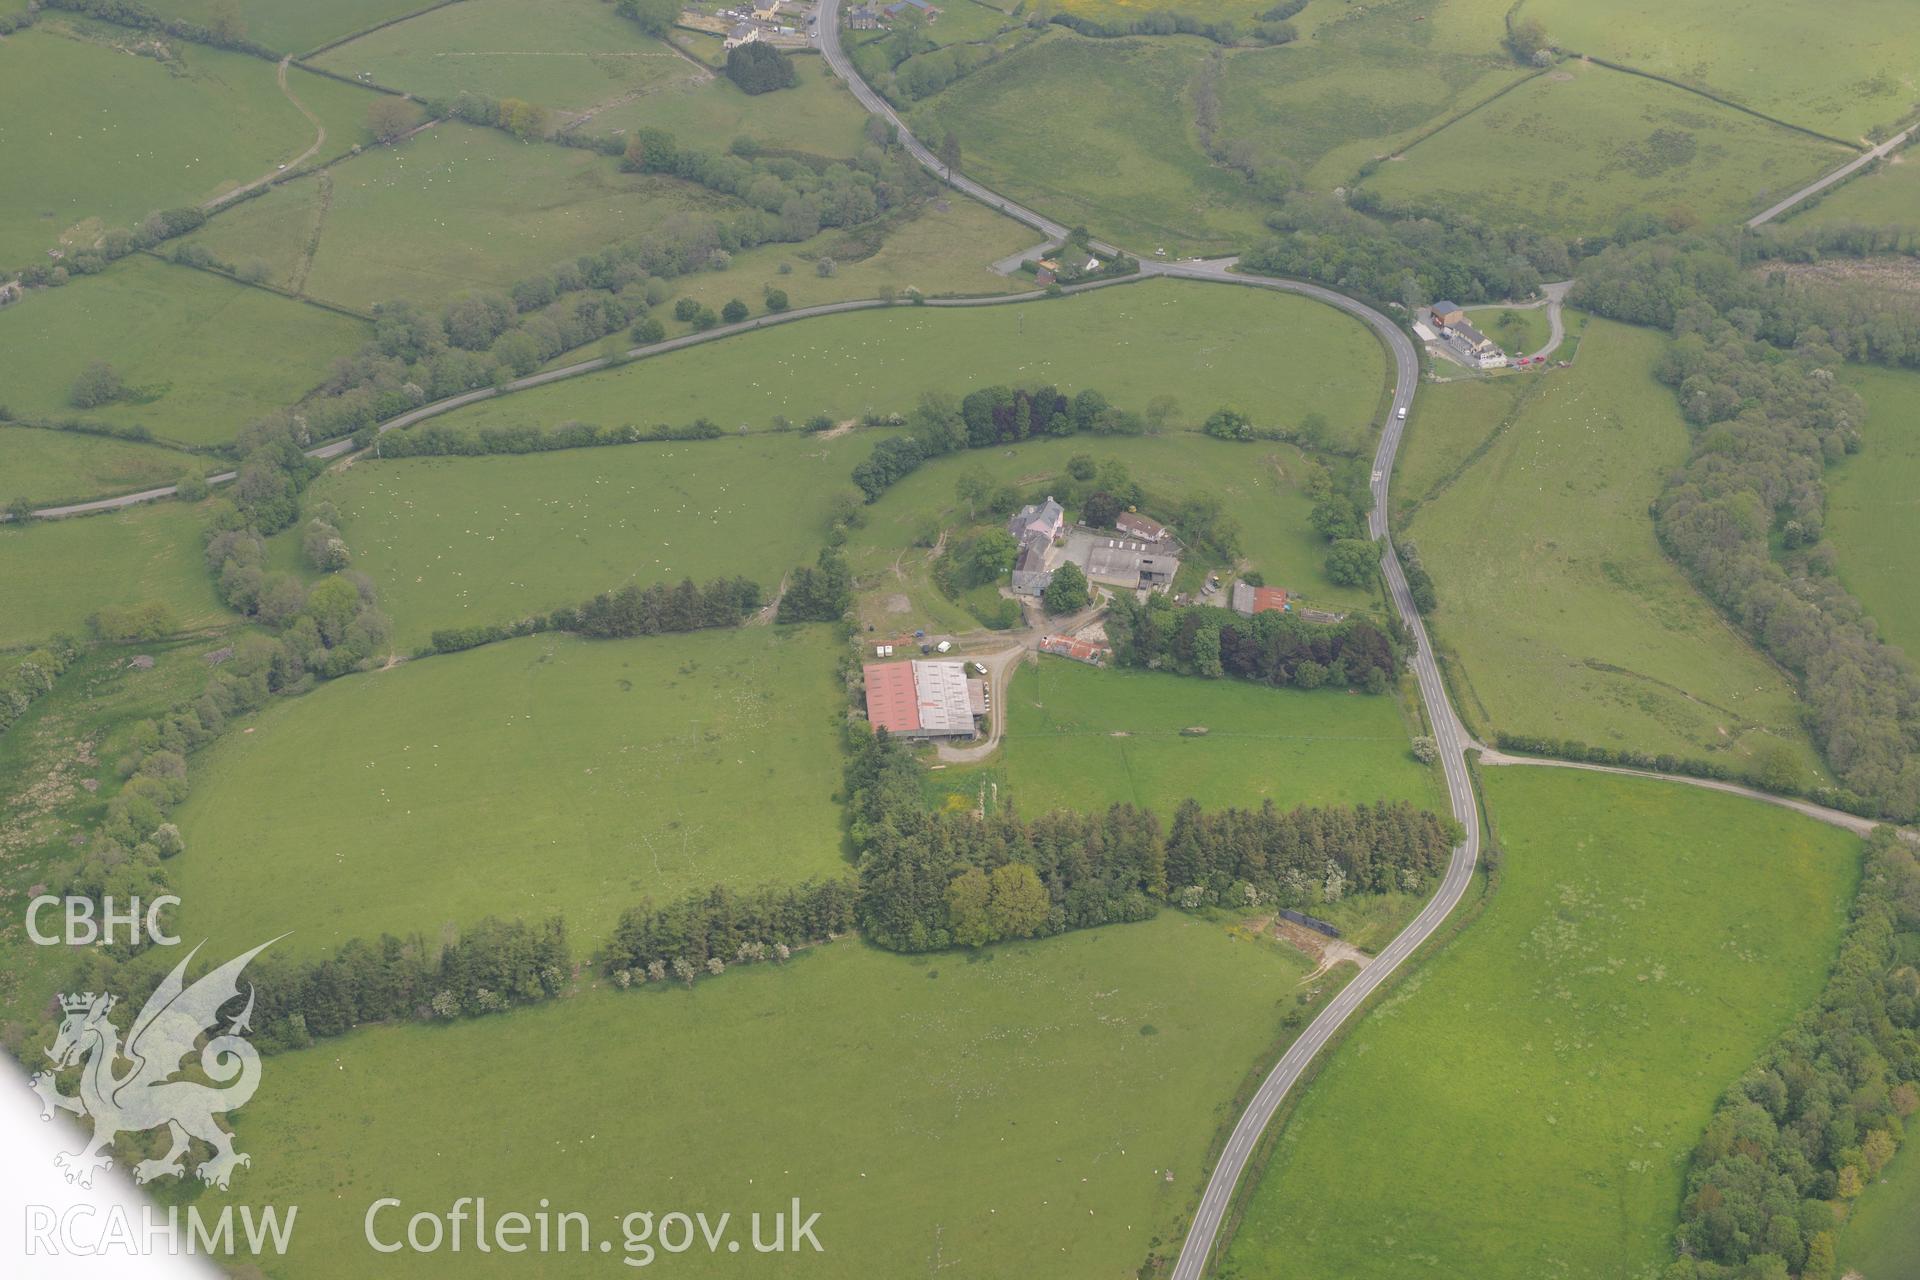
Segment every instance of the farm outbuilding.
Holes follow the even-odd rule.
[[[976,735],[976,707],[984,709],[985,691],[982,682],[968,678],[964,662],[919,659],[902,662],[866,663],[863,668],[866,707],[869,723],[898,737],[919,738],[952,737],[970,738]]]

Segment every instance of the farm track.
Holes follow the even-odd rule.
[[[1394,608],[1415,642],[1411,665],[1442,763],[1452,814],[1464,829],[1438,889],[1420,913],[1331,1001],[1291,1045],[1255,1090],[1218,1156],[1171,1274],[1174,1280],[1203,1280],[1244,1172],[1274,1115],[1320,1053],[1334,1041],[1375,992],[1439,930],[1469,889],[1480,847],[1480,813],[1467,765],[1467,750],[1477,748],[1454,710],[1430,642],[1392,545],[1388,522],[1388,485],[1421,370],[1411,337],[1391,318],[1344,294],[1310,283],[1236,274],[1233,258],[1193,263],[1143,261],[1138,275],[1068,287],[1071,293],[1159,277],[1269,289],[1313,298],[1354,316],[1372,329],[1393,356],[1396,382],[1374,461],[1369,529],[1383,546],[1382,569]],[[838,0],[820,0],[820,52],[866,110],[897,127],[900,144],[928,171],[959,191],[1057,241],[1065,238],[1069,228],[942,165],[899,116],[858,74],[839,43]],[[894,305],[878,299],[831,303],[763,317],[634,349],[622,359],[596,358],[426,405],[378,425],[380,433],[401,428],[502,394],[537,387],[635,359],[651,357],[779,324]],[[117,509],[174,495],[175,488],[166,486],[133,494],[39,510],[35,516],[53,518]],[[991,298],[928,300],[930,306],[1008,305],[1041,299],[1037,292]],[[1555,765],[1634,775],[1640,771],[1491,755],[1486,763]],[[336,459],[355,450],[353,440],[339,440],[307,450],[315,458]],[[1780,205],[1787,207],[1858,169],[1856,162]],[[1807,811],[1816,808],[1721,783],[1718,788]],[[1876,825],[1848,815],[1814,815],[1856,830]],[[988,659],[998,668],[1026,656],[1022,646]],[[1640,776],[1713,786],[1705,780],[1647,773]],[[1117,246],[1094,240],[1101,253],[1119,254]],[[214,485],[231,481],[234,471],[209,477]],[[220,198],[229,201],[250,188]]]
[[[326,141],[327,133],[323,123],[292,91],[288,83],[287,70],[292,59],[290,55],[282,58],[277,67],[277,82],[284,96],[316,128],[316,138],[307,150],[269,173],[202,204],[202,210],[211,213],[269,183],[282,172],[295,169],[317,154]]]

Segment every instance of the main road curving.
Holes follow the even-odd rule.
[[[1469,889],[1479,850],[1479,812],[1464,753],[1471,743],[1449,700],[1427,634],[1392,546],[1388,524],[1388,493],[1395,457],[1418,385],[1419,358],[1411,338],[1392,318],[1344,294],[1312,283],[1237,274],[1231,258],[1204,262],[1143,262],[1138,276],[1069,287],[1068,293],[1125,283],[1131,279],[1164,277],[1269,289],[1309,297],[1356,317],[1374,331],[1394,358],[1394,389],[1374,460],[1368,528],[1383,546],[1382,568],[1393,606],[1415,644],[1410,663],[1439,752],[1452,812],[1465,836],[1454,849],[1437,892],[1412,922],[1322,1010],[1261,1082],[1229,1136],[1210,1175],[1172,1274],[1174,1280],[1201,1280],[1238,1186],[1268,1124],[1311,1063],[1372,996],[1441,926]],[[839,0],[821,0],[818,26],[821,55],[864,107],[896,128],[900,145],[930,172],[959,191],[1055,239],[1065,239],[1068,228],[948,168],[915,137],[892,108],[857,73],[839,41]],[[620,357],[600,357],[437,401],[379,424],[382,434],[508,392],[536,387],[620,363]],[[626,358],[656,355],[778,324],[891,305],[878,299],[825,304],[754,319],[628,351]],[[173,485],[35,512],[49,518],[114,509],[173,495]],[[979,299],[928,300],[928,305],[969,306],[1028,301],[1044,296],[1038,292]],[[314,458],[332,459],[356,448],[349,438],[308,449]],[[208,478],[215,484],[232,480],[230,470]],[[1112,255],[1120,250],[1096,240],[1093,247]]]
[[[1245,1168],[1275,1113],[1314,1060],[1367,1001],[1441,926],[1469,889],[1479,850],[1479,812],[1464,754],[1470,741],[1450,702],[1424,626],[1391,543],[1388,521],[1389,486],[1395,458],[1418,384],[1419,355],[1407,332],[1388,316],[1344,294],[1315,284],[1235,274],[1233,260],[1164,263],[1143,261],[1141,274],[1267,288],[1314,298],[1358,318],[1373,330],[1393,356],[1396,383],[1374,460],[1368,528],[1384,547],[1382,566],[1395,610],[1414,640],[1412,667],[1439,751],[1453,814],[1465,831],[1464,840],[1454,848],[1438,891],[1414,920],[1320,1012],[1259,1085],[1230,1134],[1213,1169],[1172,1272],[1172,1280],[1202,1280]],[[923,166],[958,190],[1054,238],[1065,238],[1066,227],[952,171],[915,137],[892,108],[859,75],[839,43],[838,0],[821,0],[818,27],[822,55],[865,108],[896,127],[899,141]]]

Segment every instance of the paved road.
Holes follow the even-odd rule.
[[[1418,384],[1419,358],[1411,337],[1395,321],[1350,297],[1315,284],[1236,275],[1233,261],[1165,262],[1143,259],[1141,274],[1267,288],[1314,298],[1358,318],[1376,333],[1394,356],[1396,386],[1375,458],[1369,527],[1386,549],[1382,561],[1394,606],[1417,643],[1412,665],[1441,755],[1452,811],[1467,833],[1464,842],[1455,848],[1438,891],[1414,921],[1328,1004],[1261,1083],[1228,1139],[1208,1183],[1174,1269],[1173,1280],[1201,1280],[1236,1187],[1266,1126],[1309,1064],[1371,995],[1436,931],[1469,889],[1479,847],[1479,814],[1465,762],[1466,734],[1451,706],[1424,627],[1387,534],[1388,489],[1394,460]],[[1064,237],[1066,228],[946,168],[914,137],[890,106],[859,77],[839,43],[838,0],[821,0],[819,25],[822,54],[863,105],[898,128],[900,143],[926,167],[959,190],[1053,237]],[[1095,244],[1105,253],[1114,247]]]
[[[1864,167],[1895,151],[1905,143],[1914,130],[1908,129],[1862,154],[1828,174],[1794,193],[1747,221],[1746,225],[1751,228],[1763,225],[1807,199],[1843,181]]]

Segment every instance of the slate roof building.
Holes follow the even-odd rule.
[[[1030,533],[1021,540],[1021,547],[1012,572],[1012,588],[1016,593],[1038,597],[1051,582],[1052,570],[1046,566],[1052,544],[1050,538],[1037,533]]]
[[[1064,509],[1049,495],[1043,503],[1026,505],[1008,521],[1008,533],[1017,540],[1024,542],[1028,534],[1038,534],[1049,540],[1059,537],[1065,526]]]
[[[1158,522],[1134,512],[1123,512],[1115,519],[1115,527],[1117,531],[1130,537],[1146,542],[1157,543],[1167,540],[1170,536],[1169,530]]]

